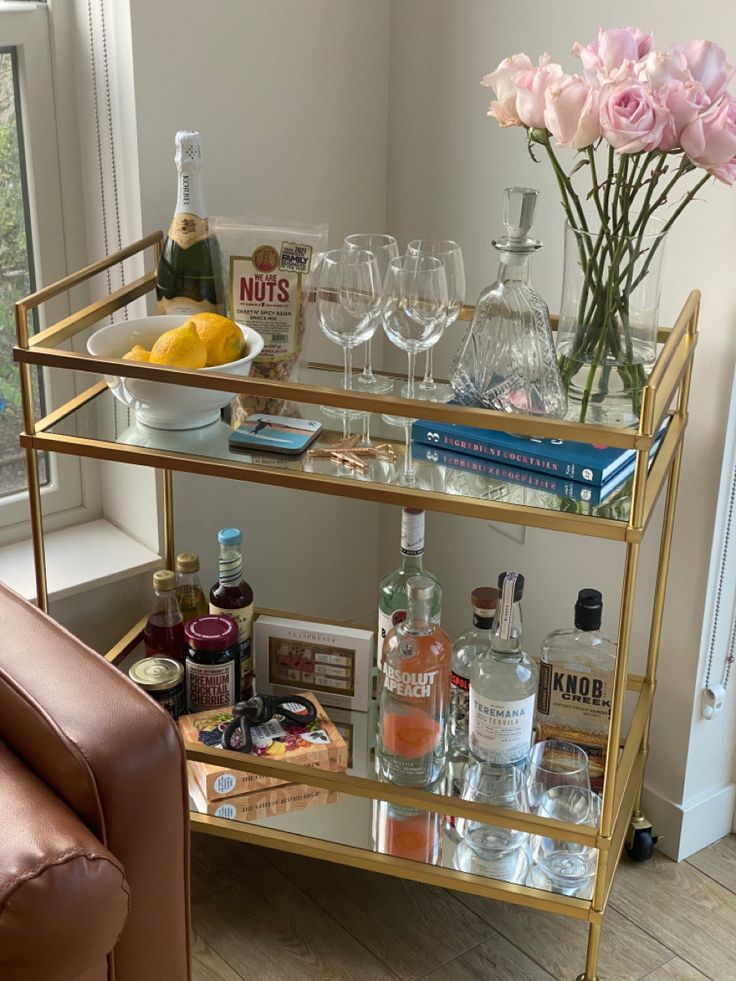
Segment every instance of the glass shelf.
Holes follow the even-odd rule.
[[[410,421],[371,413],[278,400],[255,400],[253,410],[320,420],[324,430],[315,448],[324,448],[352,433],[361,438],[368,432],[373,443],[390,443],[396,453],[396,462],[367,459],[364,473],[353,470],[330,458],[315,458],[308,452],[297,456],[229,449],[230,426],[221,420],[193,430],[155,429],[136,420],[135,412],[118,403],[109,389],[101,386],[86,400],[81,396],[70,413],[55,419],[33,438],[34,445],[57,451],[241,479],[400,504],[412,503],[429,509],[539,527],[547,527],[616,540],[627,540],[633,478],[629,478],[604,500],[596,503],[594,489],[568,482],[569,497],[545,490],[550,481],[543,474],[516,472],[515,482],[487,475],[488,464],[473,457],[415,443],[411,445],[412,485],[406,486],[406,428]],[[300,383],[336,388],[342,376],[334,369],[310,366],[300,369]],[[427,404],[417,400],[417,417]],[[402,380],[394,381],[398,393]]]
[[[346,792],[301,786],[297,804],[279,803],[279,787],[238,797],[224,797],[208,803],[197,794],[189,800],[194,814],[208,814],[233,826],[247,825],[302,837],[327,846],[336,845],[387,855],[433,867],[471,875],[586,901],[592,897],[592,881],[576,889],[557,887],[536,868],[530,856],[530,835],[517,852],[504,859],[478,855],[466,845],[449,819],[442,815],[381,800],[355,796]],[[370,712],[328,708],[328,714],[349,746],[348,774],[375,778],[375,747],[376,721],[375,702]],[[251,816],[244,811],[248,797],[260,797],[257,806],[280,812],[262,816]],[[452,763],[446,779],[437,788],[437,792],[451,796],[458,777],[452,776]],[[274,795],[270,806],[266,795]]]

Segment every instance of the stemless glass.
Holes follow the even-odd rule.
[[[490,764],[472,757],[466,768],[462,794],[462,798],[522,812],[528,812],[525,762],[509,764]],[[523,846],[528,838],[528,834],[520,830],[500,827],[461,817],[456,824],[458,832],[468,846],[482,857],[499,859],[510,854]]]
[[[377,329],[380,304],[379,274],[375,257],[370,253],[360,250],[341,250],[328,251],[322,258],[316,289],[316,305],[321,329],[329,339],[343,348],[344,360],[344,389],[349,390],[353,389],[352,368],[352,354],[353,348],[369,339]]]
[[[407,251],[409,255],[430,255],[438,258],[443,262],[446,274],[448,294],[448,310],[443,330],[451,326],[457,320],[465,300],[465,274],[462,250],[459,244],[452,240],[440,239],[415,239],[408,244]],[[446,402],[453,396],[452,386],[435,382],[433,376],[433,348],[428,348],[426,355],[425,372],[424,377],[418,388],[424,398],[429,400]]]
[[[390,261],[383,287],[382,316],[384,330],[393,343],[408,353],[408,375],[407,398],[415,398],[414,378],[416,354],[431,347],[439,340],[447,315],[448,300],[446,272],[442,261],[435,257],[422,255],[412,256],[408,255],[395,258]]]
[[[537,887],[575,894],[588,887],[595,876],[598,850],[594,847],[575,843],[552,837],[531,836],[531,855],[536,867],[531,870],[528,883]],[[542,795],[537,809],[538,815],[572,824],[599,827],[601,798],[589,789],[565,785],[552,788]]]
[[[397,241],[393,236],[386,234],[360,233],[348,235],[344,241],[344,247],[349,250],[360,250],[372,253],[376,259],[381,286],[384,281],[390,260],[399,256],[399,249]],[[389,378],[377,376],[372,371],[372,337],[366,342],[364,367],[363,371],[356,380],[356,384],[367,391],[377,394],[385,394],[393,389],[393,381]]]
[[[543,796],[548,791],[559,786],[571,786],[589,790],[590,784],[588,757],[582,748],[570,742],[559,740],[544,740],[532,745],[528,761],[528,782],[527,786],[530,809],[535,813]]]

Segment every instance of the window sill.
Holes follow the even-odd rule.
[[[47,570],[50,601],[59,599],[159,568],[161,564],[160,556],[105,519],[98,519],[87,523],[48,533],[45,537]],[[32,546],[30,540],[0,547],[0,579],[27,599],[35,600],[36,592]]]

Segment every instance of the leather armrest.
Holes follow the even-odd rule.
[[[122,932],[130,903],[122,866],[67,807],[5,745],[0,743],[0,952],[0,978],[4,981],[74,981],[103,962]]]

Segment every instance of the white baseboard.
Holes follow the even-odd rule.
[[[656,848],[675,861],[681,861],[718,840],[731,832],[736,798],[736,783],[730,783],[683,804],[677,804],[645,786],[642,798],[642,806],[656,833],[663,836]]]

